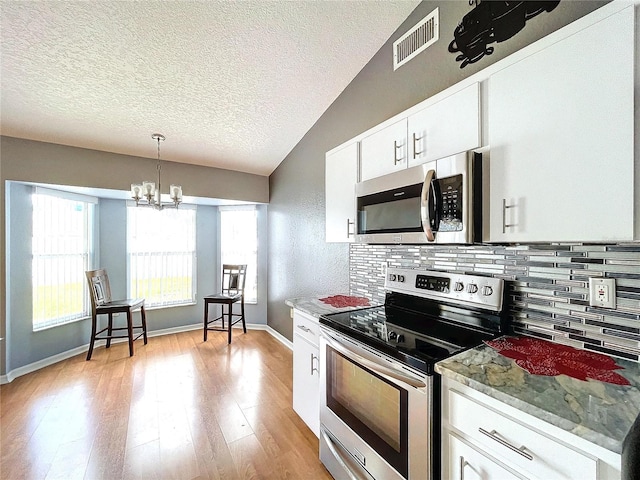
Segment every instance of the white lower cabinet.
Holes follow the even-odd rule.
[[[294,309],[293,324],[293,409],[314,433],[319,437],[319,327],[318,320],[311,316]]]
[[[484,480],[512,478],[539,479],[611,480],[620,478],[620,456],[528,414],[445,377],[443,381],[442,400],[442,479],[469,479],[480,478]]]

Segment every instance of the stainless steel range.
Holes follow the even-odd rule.
[[[320,458],[335,479],[377,479],[439,479],[439,431],[440,403],[439,376],[434,373],[434,363],[505,333],[505,326],[502,314],[503,280],[495,278],[420,270],[388,268],[386,275],[386,299],[384,305],[320,316],[320,422]]]

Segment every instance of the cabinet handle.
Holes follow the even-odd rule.
[[[347,220],[347,237],[355,235],[355,231],[352,233],[350,230],[350,226],[353,225],[354,225],[355,228],[355,221],[351,221],[348,217]]]
[[[311,330],[307,327],[303,325],[297,325],[297,329],[298,328],[307,333],[309,333]]]
[[[423,154],[425,152],[421,151],[417,151],[416,146],[417,141],[421,139],[423,137],[418,137],[415,132],[412,134],[413,140],[413,159],[416,159],[416,157]]]
[[[459,476],[460,480],[464,480],[464,468],[471,465],[465,460],[463,456],[460,456],[460,466],[459,471],[460,469],[460,474]]]
[[[502,202],[502,234],[506,233],[506,228],[515,226],[518,224],[507,224],[506,221],[506,210],[511,208],[515,208],[516,205],[507,205],[506,203],[506,199],[503,199]]]
[[[310,364],[311,368],[310,373],[312,376],[314,372],[319,372],[318,366],[314,367],[314,361],[319,361],[319,357],[315,356],[312,352],[311,355],[311,360]]]
[[[397,141],[395,139],[394,141],[394,165],[402,161],[402,157],[398,158],[397,157],[397,151],[402,148],[402,145],[398,145]]]
[[[532,455],[526,452],[526,448],[524,445],[519,448],[504,440],[497,435],[496,429],[489,432],[481,427],[480,426],[479,432],[487,436],[493,440],[506,447],[518,454],[531,461],[534,459]]]

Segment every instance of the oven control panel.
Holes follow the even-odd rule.
[[[385,287],[388,290],[427,298],[440,299],[454,303],[484,307],[497,311],[502,310],[504,280],[497,278],[455,273],[408,269],[389,267],[386,274]]]
[[[431,291],[444,292],[448,292],[450,288],[450,279],[445,277],[438,277],[431,275],[418,274],[416,277],[415,287],[419,289],[423,289]]]

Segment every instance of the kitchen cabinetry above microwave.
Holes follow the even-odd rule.
[[[362,139],[361,144],[361,181],[377,177],[403,169],[407,168],[407,119],[402,119]]]
[[[634,44],[634,7],[630,6],[494,73],[488,80],[488,127],[490,150],[490,242],[524,242],[621,241],[634,239]]]
[[[479,83],[474,83],[440,100],[361,139],[361,182],[370,179],[433,160],[476,148],[480,146]]]
[[[479,83],[475,83],[408,117],[408,136],[409,150],[408,167],[414,166],[479,147],[481,143],[480,128],[480,104]]]

